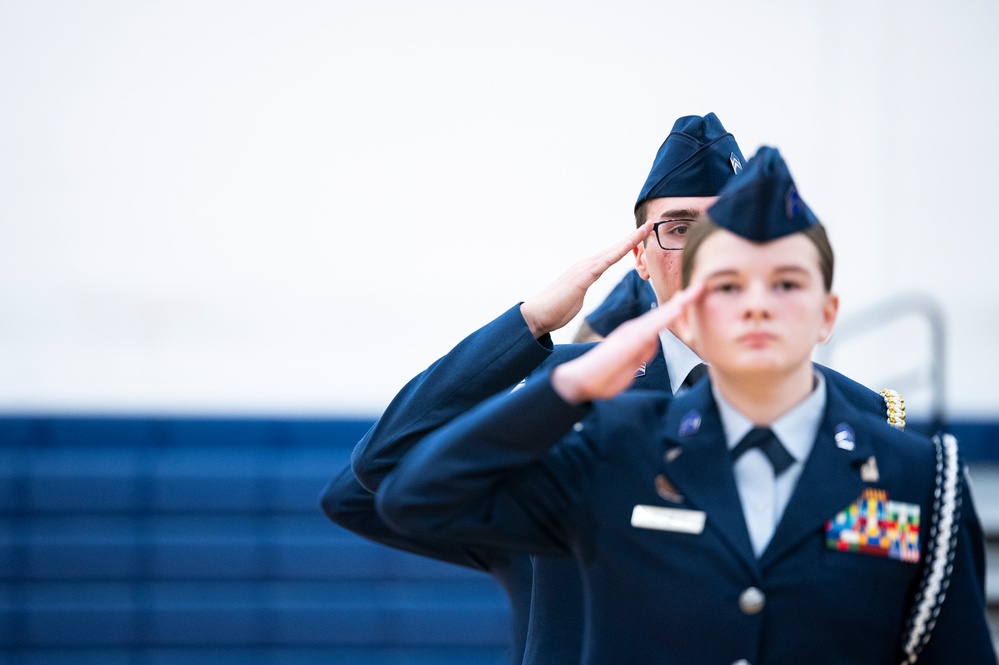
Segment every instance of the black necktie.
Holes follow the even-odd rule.
[[[699,363],[691,369],[682,383],[682,386],[689,389],[707,373],[707,366],[703,363]]]
[[[795,458],[788,452],[769,428],[754,427],[736,446],[731,452],[734,463],[743,453],[756,446],[766,455],[774,469],[775,477],[779,476],[795,462]]]

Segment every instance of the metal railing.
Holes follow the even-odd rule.
[[[928,384],[930,395],[930,432],[944,431],[946,427],[946,342],[945,315],[939,304],[925,293],[911,292],[893,296],[887,300],[859,311],[839,321],[830,340],[816,350],[816,358],[819,362],[834,367],[836,354],[844,344],[875,332],[908,317],[916,317],[928,326],[930,343],[923,363],[928,367]],[[915,380],[910,376],[894,377],[892,385],[919,383],[918,372]]]

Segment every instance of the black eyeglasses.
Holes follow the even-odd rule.
[[[681,250],[685,247],[686,238],[696,222],[692,219],[670,219],[656,222],[653,227],[659,246],[664,250],[670,251],[675,250]]]

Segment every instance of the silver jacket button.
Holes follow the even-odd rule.
[[[742,592],[739,597],[739,606],[745,615],[754,615],[760,612],[764,607],[766,598],[763,592],[759,589],[755,587],[749,587]]]

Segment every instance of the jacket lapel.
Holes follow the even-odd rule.
[[[873,453],[873,446],[870,440],[861,436],[859,411],[845,399],[839,389],[829,382],[826,409],[815,443],[783,515],[769,544],[761,556],[760,566],[763,570],[804,539],[813,536],[817,530],[824,529],[825,523],[860,497],[865,487],[859,468]],[[836,444],[837,432],[854,432],[852,451]]]
[[[721,422],[711,392],[709,380],[703,380],[673,403],[667,423],[664,462],[665,474],[693,508],[703,511],[706,516],[705,528],[712,528],[745,565],[750,574],[757,575],[758,569],[746,525]]]

